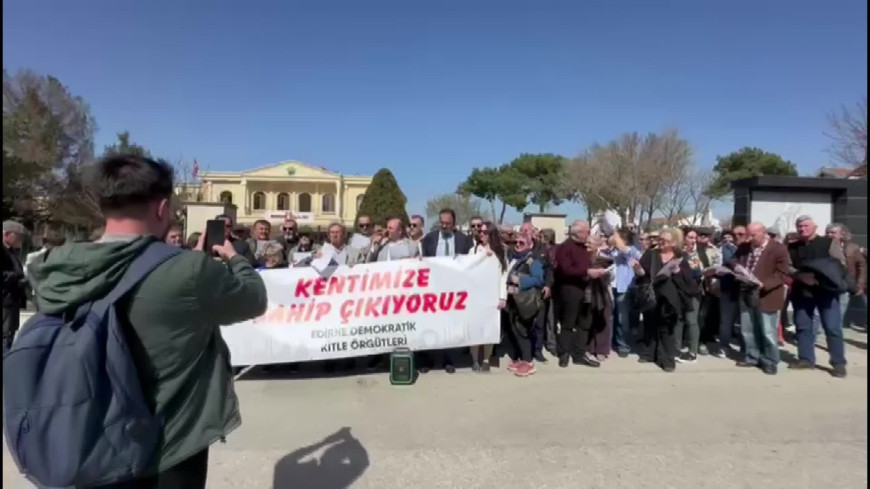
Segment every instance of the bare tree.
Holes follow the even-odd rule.
[[[637,171],[642,177],[642,183],[639,192],[642,198],[641,227],[658,213],[669,219],[683,212],[687,202],[685,188],[689,183],[688,176],[693,167],[693,155],[689,142],[681,138],[676,130],[672,129],[660,134],[649,134],[645,140],[641,163]]]
[[[706,190],[713,180],[714,176],[712,172],[693,168],[690,173],[689,182],[687,186],[688,199],[690,207],[691,216],[690,225],[710,225],[705,220],[709,212],[713,199],[707,194]]]
[[[867,105],[865,96],[851,109],[844,105],[839,110],[830,112],[827,117],[830,130],[824,134],[831,139],[832,143],[829,152],[838,162],[854,167],[867,164]]]

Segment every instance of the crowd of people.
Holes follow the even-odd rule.
[[[807,369],[815,366],[814,343],[820,325],[825,329],[834,376],[846,375],[842,333],[850,303],[866,308],[866,259],[864,250],[851,242],[848,228],[838,222],[828,225],[824,236],[819,236],[812,218],[803,215],[795,224],[797,231],[783,236],[757,222],[716,233],[709,227],[670,228],[638,234],[632,226],[615,230],[600,222],[593,233],[585,220],[572,223],[567,240],[557,246],[553,229],[537,230],[527,221],[516,232],[509,226],[500,226],[476,216],[469,220],[467,233],[459,230],[452,209],[441,210],[437,227],[426,234],[424,217],[414,214],[406,226],[399,217],[379,223],[364,215],[359,217],[352,238],[341,223],[329,225],[324,243],[318,243],[289,215],[275,234],[269,221],[257,220],[251,228],[235,224],[229,215],[216,216],[225,223],[225,236],[237,254],[258,270],[306,266],[325,253],[339,265],[428,257],[485,253],[498,259],[502,323],[501,344],[471,347],[471,369],[485,373],[508,357],[507,369],[521,377],[535,373],[535,363],[547,363],[546,350],[563,367],[573,364],[596,368],[613,355],[624,359],[634,352],[640,362],[651,362],[671,373],[678,363],[694,363],[700,354],[732,359],[741,367],[758,367],[767,374],[777,373],[780,346],[784,344],[783,328],[791,326],[787,306],[792,303],[799,360],[789,368]],[[27,271],[10,252],[25,229],[13,221],[4,223],[4,278],[27,285]],[[440,357],[445,371],[452,374],[462,351],[419,352],[417,363],[422,374],[429,371]],[[22,305],[24,294],[4,293],[4,349],[10,345],[18,324],[12,310]],[[172,223],[164,239],[169,245],[201,250],[203,233],[193,233],[185,243],[181,226]],[[63,244],[63,238],[50,231],[41,250],[28,255],[28,264],[44,261],[51,249]],[[366,363],[371,372],[385,366],[385,356],[373,356]],[[354,368],[355,360],[326,363],[326,370]],[[291,363],[289,370],[294,373],[299,366]],[[23,287],[3,287],[13,292]],[[93,238],[102,239],[102,230]]]
[[[27,229],[15,221],[3,222],[3,351],[15,350],[14,338],[29,285],[39,314],[62,315],[104,297],[121,281],[136,258],[152,246],[191,247],[158,265],[124,298],[123,321],[129,356],[137,369],[148,409],[165,422],[152,469],[130,482],[103,487],[205,487],[209,445],[241,424],[228,353],[219,327],[262,316],[267,306],[266,288],[257,268],[304,267],[323,255],[339,265],[484,253],[498,261],[498,307],[502,312],[500,344],[475,346],[465,351],[417,352],[420,373],[430,370],[439,356],[447,373],[453,373],[460,355],[469,354],[473,371],[486,373],[508,358],[506,369],[523,378],[535,373],[537,364],[548,362],[545,350],[564,368],[574,365],[596,368],[604,362],[636,354],[639,362],[653,363],[667,373],[704,355],[713,355],[771,375],[778,373],[787,300],[793,305],[798,357],[788,368],[814,369],[817,320],[825,333],[833,376],[846,377],[843,331],[843,315],[850,302],[866,301],[866,258],[843,224],[829,224],[822,237],[808,215],[796,219],[796,232],[782,237],[755,222],[716,235],[708,228],[673,228],[637,235],[633,228],[617,229],[576,220],[571,226],[568,239],[557,245],[553,230],[537,230],[528,221],[516,232],[476,216],[470,220],[467,233],[459,230],[453,210],[441,210],[437,227],[426,234],[424,217],[413,215],[407,225],[398,216],[381,223],[360,215],[353,237],[338,223],[329,226],[324,244],[316,243],[289,217],[275,236],[268,221],[255,222],[250,236],[224,214],[225,241],[204,251],[204,235],[194,233],[186,243],[170,212],[174,173],[167,164],[136,156],[113,156],[98,163],[94,178],[106,224],[89,243],[65,243],[57,233],[46,234],[43,247],[22,263],[18,251]],[[368,358],[369,369],[379,367],[382,357]]]

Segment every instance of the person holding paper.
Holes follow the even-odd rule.
[[[796,227],[799,235],[798,240],[788,246],[794,278],[791,294],[798,347],[799,361],[789,366],[790,369],[811,370],[815,369],[815,339],[814,314],[818,311],[826,336],[833,376],[841,378],[846,377],[846,361],[839,301],[841,293],[845,291],[845,276],[846,258],[840,245],[831,238],[816,235],[817,226],[811,217],[804,215],[796,219]]]
[[[701,251],[697,245],[698,232],[693,229],[688,229],[684,236],[684,253],[696,286],[699,293],[692,300],[692,308],[681,319],[677,324],[675,331],[675,337],[678,351],[682,350],[683,345],[687,344],[687,349],[680,354],[676,360],[682,363],[696,363],[699,350],[700,328],[699,324],[703,321],[702,308],[703,291],[701,287],[704,269],[710,265],[707,255]]]
[[[314,255],[317,259],[325,259],[338,265],[352,266],[365,261],[360,250],[352,246],[345,244],[346,232],[344,226],[339,223],[333,223],[328,226],[327,236],[328,242],[321,247]]]
[[[619,357],[627,357],[631,350],[630,342],[632,325],[637,322],[637,315],[634,307],[635,299],[635,281],[637,264],[642,255],[638,249],[628,244],[630,240],[630,233],[622,228],[612,239],[612,247],[610,251],[610,255],[615,265],[615,279],[612,286],[614,309],[612,313],[612,348],[616,350]]]
[[[699,292],[697,279],[686,258],[686,253],[683,248],[683,236],[678,228],[668,228],[660,231],[658,248],[646,251],[639,262],[644,272],[637,277],[638,289],[651,287],[655,298],[653,308],[644,311],[644,329],[643,348],[639,359],[640,363],[655,362],[664,372],[673,372],[675,368],[675,359],[678,353],[675,332],[678,324],[685,321],[685,316],[693,312]]]
[[[258,264],[263,264],[263,257],[267,247],[273,244],[278,244],[276,240],[271,239],[271,223],[266,220],[257,220],[254,224],[254,235],[249,243],[249,247],[253,250],[254,256]]]
[[[739,298],[739,306],[741,321],[741,332],[746,357],[736,363],[738,367],[760,367],[765,374],[775,375],[780,358],[777,333],[778,314],[785,301],[784,289],[789,271],[789,259],[786,247],[770,238],[764,225],[755,221],[747,226],[748,240],[738,247],[732,265],[738,275],[741,291]]]

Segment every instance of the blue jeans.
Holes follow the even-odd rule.
[[[763,366],[777,366],[780,360],[777,329],[778,325],[778,313],[766,313],[757,308],[752,308],[742,303],[740,305],[741,323],[741,334],[743,341],[746,362]]]
[[[839,300],[840,309],[842,325],[843,330],[847,329],[851,325],[846,324],[847,320],[847,312],[849,308],[850,300],[850,294],[847,292],[845,292],[840,295]]]
[[[816,332],[814,326],[814,312],[818,311],[826,336],[831,366],[846,365],[843,336],[842,322],[840,314],[839,294],[819,291],[814,297],[806,297],[799,292],[792,295],[792,300],[798,347],[798,358],[815,365],[815,342]]]
[[[629,290],[623,293],[619,293],[613,288],[614,300],[612,336],[612,348],[619,353],[629,353],[631,350],[630,342],[633,311],[633,292]]]

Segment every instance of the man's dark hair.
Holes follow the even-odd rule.
[[[439,217],[440,215],[449,214],[452,218],[453,222],[456,223],[456,214],[454,210],[449,208],[444,208],[439,211]]]
[[[231,224],[235,222],[234,221],[232,217],[226,214],[220,214],[215,217],[215,220],[225,220],[223,219],[229,220],[229,221]]]
[[[257,219],[254,223],[254,227],[255,227],[261,224],[265,225],[270,228],[271,228],[271,224],[269,221],[262,219],[258,220]]]
[[[481,216],[477,215],[473,216],[469,219],[469,222],[477,220],[482,221],[483,221],[483,218]]]
[[[423,217],[423,216],[415,214],[411,216],[411,220],[415,219],[419,219],[421,223],[421,227],[425,226],[425,220]]]
[[[158,200],[172,198],[174,185],[174,171],[168,163],[144,157],[129,155],[119,155],[103,159],[96,165],[93,184],[97,194],[100,207],[104,214],[140,214],[147,204]]]

